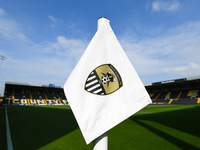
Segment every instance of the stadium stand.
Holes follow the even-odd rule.
[[[23,83],[7,82],[5,84],[4,96],[2,101],[1,101],[3,105],[67,105],[68,103],[66,98],[62,87],[58,87],[51,84],[49,86],[43,85],[36,85]]]
[[[63,89],[62,87],[58,87],[53,84],[45,85],[36,85],[24,83],[6,82],[5,84],[4,97],[0,97],[0,105],[56,105],[68,105],[68,102]],[[152,100],[152,104],[200,104],[200,96],[199,92],[200,88],[200,76],[195,76],[197,77],[184,78],[172,80],[162,81],[144,85]]]
[[[3,100],[3,96],[0,96],[0,109],[2,106]]]
[[[150,84],[146,84],[145,87],[150,96],[152,100],[152,104],[200,104],[200,96],[199,92],[200,88],[200,76],[195,76],[197,77],[184,78],[180,79],[170,80],[152,83]]]

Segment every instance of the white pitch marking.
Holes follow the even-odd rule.
[[[7,111],[7,106],[5,107],[6,121],[6,127],[7,141],[7,149],[9,150],[13,150],[12,141],[10,131],[8,118]]]

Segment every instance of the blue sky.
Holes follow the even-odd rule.
[[[52,83],[62,87],[97,30],[97,19],[103,16],[108,18],[114,32],[141,79],[144,84],[160,81],[200,75],[200,0],[127,0],[119,1],[113,0],[101,1],[91,0],[86,1],[76,0],[71,1],[63,0],[8,0],[10,1],[0,0],[0,54],[6,57],[0,69],[0,94],[3,94],[5,81],[46,85]]]

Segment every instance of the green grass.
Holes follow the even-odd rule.
[[[109,146],[108,144],[110,150],[131,150],[136,149],[149,150],[182,149],[186,149],[191,150],[200,149],[200,105],[150,105],[124,121],[112,129],[108,132]],[[75,119],[69,106],[8,106],[8,117],[9,119],[11,136],[14,150],[32,150],[36,149],[45,150],[63,149],[70,150],[92,150],[92,143],[87,146],[85,142]],[[5,120],[5,110],[3,107],[0,111],[0,149],[6,149]]]

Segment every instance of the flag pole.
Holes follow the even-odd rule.
[[[93,141],[93,150],[108,150],[108,132],[105,132],[105,133],[98,137]],[[98,17],[97,26],[97,31],[101,26],[101,24],[105,21],[110,21],[105,17],[100,17],[99,19]]]
[[[109,23],[109,20],[105,17],[100,17],[99,19],[98,17],[97,26],[97,31],[99,29],[104,21],[108,21]]]
[[[108,150],[108,132],[106,132],[100,136],[93,141],[93,150]]]

